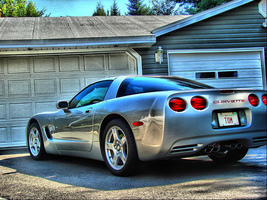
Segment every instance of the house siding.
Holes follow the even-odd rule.
[[[196,49],[208,49],[231,48],[263,47],[265,48],[265,67],[267,59],[266,57],[267,41],[267,31],[262,25],[265,19],[263,17],[259,12],[258,7],[258,3],[261,1],[254,1],[216,16],[169,33],[161,36],[157,37],[157,42],[151,48],[137,49],[136,50],[142,57],[143,74],[146,75],[153,74],[168,75],[168,65],[167,50]],[[164,61],[160,64],[155,62],[154,54],[160,45],[164,51]]]

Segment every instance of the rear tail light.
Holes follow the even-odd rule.
[[[183,99],[177,98],[173,98],[175,99],[171,99],[169,103],[169,106],[173,111],[178,112],[184,111],[186,107],[186,103]]]
[[[202,110],[206,108],[207,104],[206,100],[202,97],[193,97],[191,100],[191,104],[194,109],[198,110]]]
[[[265,93],[263,96],[262,94],[262,99],[263,103],[267,106],[267,95]]]
[[[254,94],[250,94],[248,97],[249,102],[252,106],[256,107],[257,105],[258,107],[259,101],[258,97]]]

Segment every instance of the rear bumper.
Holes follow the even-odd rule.
[[[201,155],[205,152],[203,150],[207,148],[208,145],[215,143],[222,144],[226,144],[226,143],[230,144],[234,143],[235,144],[240,144],[248,148],[254,148],[266,145],[267,144],[267,140],[266,129],[261,131],[249,132],[235,133],[221,135],[211,136],[204,136],[200,138],[196,137],[197,138],[185,139],[181,140],[174,143],[167,154],[163,157],[183,157]]]

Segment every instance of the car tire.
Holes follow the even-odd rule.
[[[117,176],[127,176],[132,175],[137,165],[138,159],[135,141],[132,131],[128,124],[124,120],[120,119],[115,119],[110,121],[105,128],[102,139],[101,146],[102,155],[105,162],[107,166],[111,173]]]
[[[43,140],[40,129],[39,125],[36,123],[32,123],[29,127],[27,133],[27,143],[28,149],[32,158],[32,159],[37,160],[42,160],[46,158],[47,156],[44,146]]]
[[[247,154],[248,150],[248,148],[246,147],[240,147],[242,148],[234,149],[229,149],[224,152],[213,153],[208,155],[210,159],[211,159],[216,162],[221,163],[226,163],[237,162],[237,161],[242,159]]]

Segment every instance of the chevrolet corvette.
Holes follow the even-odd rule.
[[[167,76],[125,76],[121,77],[110,78],[93,83],[86,87],[69,101],[59,101],[57,104],[58,112],[47,112],[34,115],[28,122],[26,130],[26,140],[30,155],[35,160],[41,160],[52,154],[75,156],[104,161],[107,167],[115,176],[126,176],[132,174],[140,161],[148,161],[166,158],[207,155],[213,161],[222,163],[235,162],[243,158],[246,154],[249,148],[254,148],[266,145],[267,139],[266,130],[266,123],[267,97],[266,90],[246,89],[219,89],[194,81],[177,77]]]

